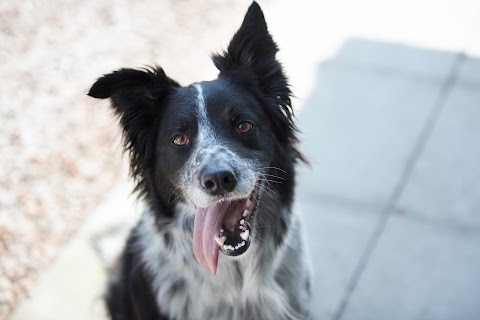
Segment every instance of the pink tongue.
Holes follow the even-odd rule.
[[[218,261],[219,249],[218,245],[214,239],[220,235],[220,231],[225,213],[231,204],[226,201],[220,203],[218,202],[207,208],[199,208],[196,213],[194,222],[193,247],[194,252],[197,259],[204,267],[215,275],[216,273]]]

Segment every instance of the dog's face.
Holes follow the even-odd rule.
[[[256,96],[224,79],[218,79],[210,82],[197,83],[175,91],[164,105],[166,109],[159,126],[156,157],[163,166],[156,168],[180,191],[182,199],[196,208],[194,228],[194,251],[200,263],[214,272],[219,250],[229,256],[236,256],[245,252],[250,245],[253,219],[258,203],[260,183],[264,178],[264,173],[273,156],[275,138],[267,116]]]
[[[183,198],[197,208],[206,208],[222,199],[235,199],[244,198],[252,192],[259,177],[273,157],[275,138],[267,115],[254,95],[224,79],[193,84],[185,88],[179,88],[173,93],[165,104],[165,112],[159,125],[156,157],[163,165],[159,168],[172,184],[181,189]]]
[[[126,149],[130,151],[132,174],[137,179],[139,191],[155,201],[157,214],[168,215],[179,200],[195,208],[193,239],[193,249],[198,261],[212,273],[216,272],[219,251],[228,256],[242,255],[250,246],[255,215],[260,205],[260,196],[267,180],[287,179],[282,163],[291,163],[297,155],[294,146],[295,140],[290,103],[290,92],[281,67],[275,57],[277,48],[268,32],[263,15],[257,4],[253,3],[246,14],[243,24],[232,40],[226,53],[213,56],[214,63],[220,71],[218,79],[182,87],[166,76],[162,69],[144,70],[122,69],[102,77],[92,87],[88,95],[98,98],[111,98],[113,107],[120,119],[124,131]],[[291,193],[291,190],[280,190],[280,196]],[[272,168],[278,171],[273,175]]]

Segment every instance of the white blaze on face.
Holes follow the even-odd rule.
[[[219,200],[218,196],[216,197],[209,195],[203,188],[199,177],[200,171],[208,165],[220,168],[223,166],[227,168],[233,168],[237,179],[237,186],[228,197],[240,197],[248,195],[252,190],[256,182],[255,168],[258,167],[257,163],[247,155],[242,157],[231,149],[235,142],[233,137],[224,137],[217,135],[207,112],[208,105],[204,93],[204,89],[200,83],[196,83],[191,86],[196,90],[195,109],[195,114],[197,122],[197,133],[193,140],[195,144],[190,157],[181,173],[182,189],[185,191],[187,198],[191,200],[195,206],[205,208]]]
[[[196,110],[198,122],[197,150],[201,149],[208,148],[208,146],[212,147],[217,144],[214,131],[212,126],[208,118],[207,109],[205,99],[203,92],[203,88],[199,83],[193,85],[197,91],[197,106]]]

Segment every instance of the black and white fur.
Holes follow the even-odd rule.
[[[144,70],[122,69],[101,77],[90,89],[89,96],[102,99],[110,98],[124,132],[125,147],[130,153],[132,175],[137,183],[136,189],[147,208],[138,224],[132,231],[119,264],[112,275],[106,298],[107,306],[112,319],[304,319],[308,316],[309,272],[305,259],[302,233],[297,215],[292,210],[295,179],[294,164],[303,158],[298,151],[290,99],[291,93],[281,66],[274,56],[278,50],[268,30],[260,7],[254,2],[250,7],[241,26],[225,52],[213,56],[214,65],[220,70],[217,80],[197,83],[184,87],[168,77],[160,67]],[[235,257],[219,254],[217,275],[212,275],[199,264],[192,249],[192,234],[196,209],[221,201],[236,201],[249,195],[258,181],[259,190],[250,246],[245,253]],[[209,190],[202,179],[205,172],[230,172],[236,183],[219,191]],[[246,121],[254,126],[247,132],[239,132],[238,127]],[[183,146],[172,142],[178,135],[189,140]]]

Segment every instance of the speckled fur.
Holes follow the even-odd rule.
[[[271,221],[278,219],[278,214],[283,211],[280,204],[275,204],[276,199],[264,194],[254,233],[253,244],[245,254],[235,259],[220,255],[217,276],[212,275],[196,262],[191,246],[192,239],[193,213],[191,208],[182,204],[177,205],[175,222],[158,228],[154,216],[147,209],[135,231],[139,236],[138,248],[142,260],[146,268],[153,276],[152,284],[158,302],[162,307],[163,312],[173,319],[229,319],[233,320],[256,319],[304,319],[307,312],[309,293],[309,271],[305,259],[300,224],[296,215],[283,212],[283,219],[287,220],[288,225],[283,244],[277,246],[270,230],[276,227]],[[171,234],[172,243],[167,245],[164,240],[164,233]]]

